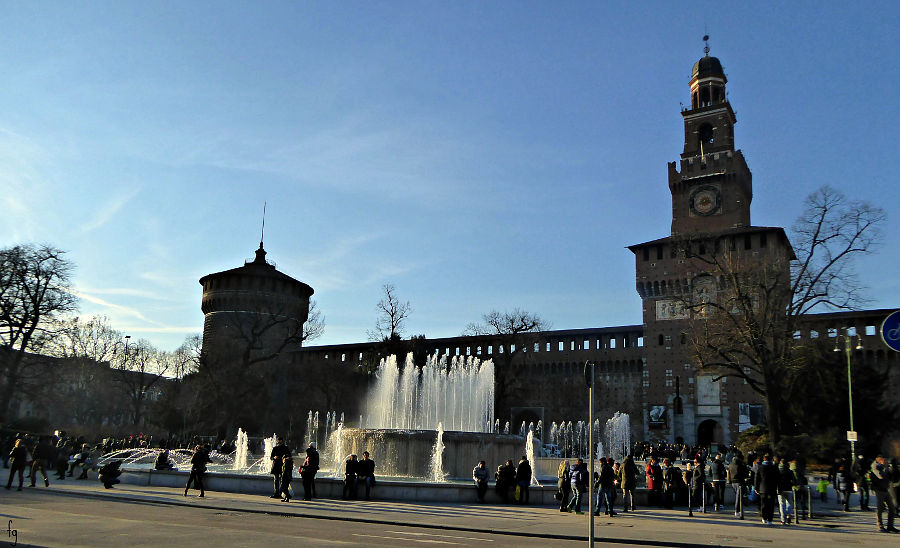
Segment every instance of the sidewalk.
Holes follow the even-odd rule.
[[[326,499],[285,503],[264,496],[207,491],[207,498],[198,498],[194,490],[188,498],[182,496],[183,489],[121,484],[107,491],[96,479],[55,481],[51,478],[51,487],[24,488],[31,493],[52,497],[64,496],[128,501],[175,506],[337,521],[402,525],[431,529],[467,531],[548,539],[586,540],[589,516],[561,513],[554,507],[483,505],[478,504],[410,503],[395,501],[346,501]],[[812,543],[871,545],[900,541],[900,536],[876,533],[874,512],[841,513],[831,496],[832,503],[825,507],[829,515],[799,525],[766,527],[760,524],[755,509],[749,509],[743,522],[734,518],[730,509],[717,513],[695,513],[693,518],[688,517],[686,510],[640,509],[635,513],[620,513],[615,518],[595,517],[595,534],[598,541],[661,546],[689,546],[706,545],[752,546],[774,543],[778,546],[808,546]],[[15,505],[15,485],[12,491],[0,491],[0,506]],[[0,475],[5,482],[8,471],[4,470]]]

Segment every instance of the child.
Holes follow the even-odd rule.
[[[817,485],[817,489],[820,496],[820,500],[823,502],[827,502],[827,492],[829,484],[825,477],[821,477]]]

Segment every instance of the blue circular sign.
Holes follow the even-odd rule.
[[[900,351],[900,311],[895,311],[888,316],[884,321],[881,327],[881,337],[887,346],[896,351]]]

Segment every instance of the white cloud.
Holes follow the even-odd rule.
[[[134,197],[140,190],[136,188],[126,192],[124,192],[110,199],[98,209],[94,211],[92,217],[79,228],[83,232],[89,232],[103,226],[114,216],[120,211],[122,207]]]

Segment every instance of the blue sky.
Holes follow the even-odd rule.
[[[266,248],[279,269],[311,285],[327,322],[322,344],[363,341],[374,324],[381,285],[389,281],[413,307],[406,333],[453,337],[488,310],[521,307],[540,314],[560,329],[641,323],[640,302],[634,288],[634,258],[625,246],[669,234],[671,217],[665,162],[676,160],[684,142],[679,102],[688,102],[689,70],[702,53],[704,31],[729,76],[729,98],[737,113],[736,139],[754,174],[753,224],[790,227],[806,195],[824,183],[887,209],[886,241],[878,254],[859,263],[874,307],[900,307],[900,202],[896,198],[900,156],[896,30],[900,24],[900,8],[893,2],[696,2],[692,3],[532,2],[304,2],[231,3],[220,2],[6,2],[0,25],[0,245],[45,241],[70,251],[83,314],[107,314],[116,328],[170,350],[202,327],[200,276],[240,265],[258,245],[262,204],[267,200]]]

